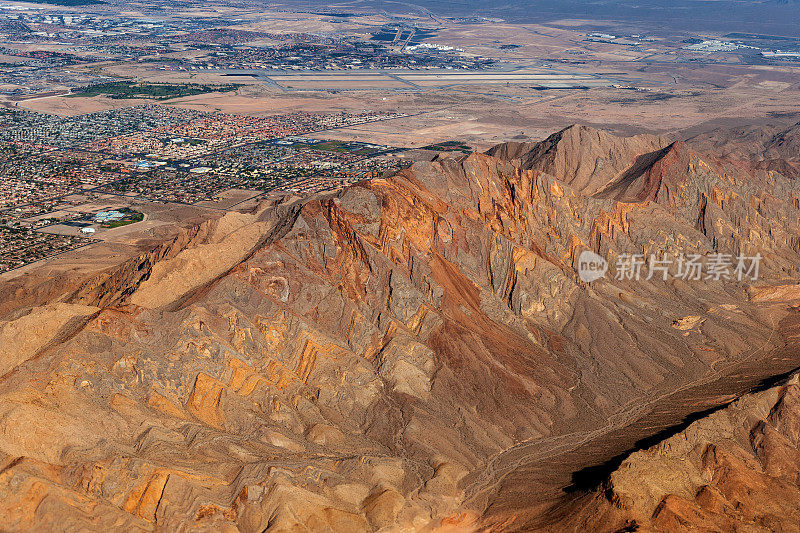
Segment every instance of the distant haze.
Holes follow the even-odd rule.
[[[440,16],[476,16],[501,18],[511,22],[526,23],[547,22],[565,18],[594,20],[600,23],[609,22],[627,22],[652,25],[654,29],[681,31],[768,32],[779,35],[800,36],[800,0],[739,1],[723,0],[608,0],[595,2],[576,0],[527,0],[507,2],[492,2],[473,0],[440,1],[418,0],[411,2],[384,0],[358,2],[334,2],[302,1],[294,4],[310,7],[342,10],[370,7],[393,13],[416,12],[423,13],[427,11]]]

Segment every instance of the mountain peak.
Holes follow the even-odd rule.
[[[635,164],[639,156],[662,149],[668,144],[665,139],[651,135],[638,135],[626,137],[617,136],[609,132],[584,125],[574,124],[563,129],[538,143],[517,143],[498,146],[487,152],[498,157],[514,161],[522,168],[540,170],[556,177],[583,194],[592,195],[605,188],[618,179]]]
[[[394,175],[312,197],[294,199],[206,221],[141,256],[58,288],[69,292],[9,314],[0,325],[0,353],[5,352],[0,398],[8,405],[0,435],[1,489],[0,515],[12,517],[11,530],[43,530],[38,502],[59,510],[70,529],[228,529],[267,530],[373,531],[402,525],[412,529],[461,512],[522,523],[526,512],[569,484],[573,473],[597,456],[564,456],[585,442],[600,450],[619,445],[602,432],[649,409],[654,398],[685,406],[670,396],[687,384],[706,383],[747,363],[756,366],[797,337],[774,329],[797,321],[796,310],[764,307],[747,296],[751,280],[673,280],[616,278],[614,271],[589,283],[580,276],[580,255],[590,250],[611,266],[624,254],[762,254],[760,285],[800,276],[797,239],[800,210],[789,179],[745,168],[729,179],[696,158],[684,143],[667,143],[653,136],[622,137],[576,125],[537,143],[504,145],[484,154],[419,163]],[[535,482],[505,483],[505,479],[540,469]]]

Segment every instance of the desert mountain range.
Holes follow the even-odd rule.
[[[716,131],[681,142],[645,135],[624,138],[583,126],[571,126],[538,143],[509,143],[461,158],[438,157],[387,177],[357,184],[333,194],[291,199],[201,223],[106,271],[55,282],[35,272],[0,285],[0,506],[4,529],[16,531],[409,531],[654,530],[763,531],[798,522],[798,384],[788,376],[800,365],[800,225],[800,126]],[[760,257],[758,276],[681,278],[676,266],[650,279],[618,276],[620,261],[635,254],[644,258],[643,275],[656,257]],[[589,250],[609,262],[607,275],[589,284],[579,276],[579,256]]]

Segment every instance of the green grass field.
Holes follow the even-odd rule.
[[[91,85],[70,94],[69,97],[92,97],[102,95],[115,99],[150,98],[158,100],[162,100],[215,92],[231,92],[237,90],[242,84],[209,85],[201,84],[158,84],[138,83],[130,81],[120,81]]]
[[[124,226],[138,222],[142,221],[145,218],[143,213],[134,211],[129,208],[124,208],[119,210],[126,213],[126,217],[121,220],[111,222],[103,225],[104,228],[110,229]]]
[[[423,149],[429,150],[450,152],[455,151],[460,151],[464,153],[471,153],[473,148],[459,141],[446,141],[443,142],[423,147]]]

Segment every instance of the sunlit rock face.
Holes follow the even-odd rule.
[[[759,301],[785,300],[797,278],[800,204],[793,178],[759,164],[705,156],[688,145],[650,137],[622,138],[576,126],[535,145],[502,145],[485,154],[420,163],[389,178],[357,184],[335,194],[288,202],[203,223],[150,253],[86,281],[47,305],[10,312],[0,328],[3,375],[0,385],[0,513],[8,530],[376,531],[479,527],[486,502],[474,494],[490,492],[502,473],[486,466],[522,444],[571,442],[626,422],[621,411],[724,369],[763,347],[764,355],[783,342]],[[615,279],[617,261],[626,254],[762,255],[759,280],[678,279],[675,271],[649,279]],[[578,276],[577,257],[589,249],[612,265],[605,277],[588,284]]]
[[[695,422],[684,430],[652,447],[632,454],[606,479],[602,490],[573,506],[567,518],[551,526],[565,531],[588,528],[594,531],[617,531],[625,529],[648,531],[788,531],[796,529],[800,513],[798,430],[800,426],[800,389],[796,374],[786,383],[758,393],[746,395],[726,407]]]

